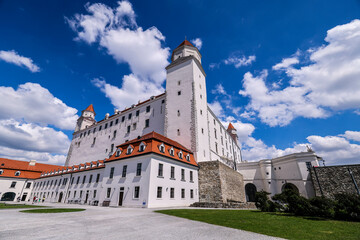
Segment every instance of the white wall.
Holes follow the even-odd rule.
[[[15,202],[19,196],[21,200],[23,196],[27,192],[27,196],[25,200],[25,202],[29,200],[33,185],[33,180],[30,180],[21,178],[17,178],[1,177],[0,180],[0,198],[7,192],[13,192],[16,194],[14,200]],[[11,188],[11,186],[12,182],[16,182],[15,188]],[[26,188],[27,183],[31,183],[30,188]]]

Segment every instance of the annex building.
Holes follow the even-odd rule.
[[[211,110],[207,102],[206,75],[201,63],[202,56],[197,48],[185,39],[172,53],[171,62],[167,67],[166,92],[135,104],[123,110],[115,110],[112,115],[108,114],[100,121],[95,120],[96,113],[92,104],[86,108],[78,119],[66,160],[65,166],[56,166],[23,162],[26,165],[35,164],[36,168],[42,171],[28,177],[28,170],[12,167],[11,171],[20,171],[19,175],[12,175],[8,166],[12,160],[6,160],[0,167],[0,200],[32,200],[35,196],[42,201],[88,204],[108,206],[151,207],[188,206],[196,202],[240,202],[253,201],[255,192],[262,189],[275,194],[287,187],[295,188],[306,197],[315,196],[310,174],[309,168],[320,165],[314,152],[297,153],[279,158],[252,162],[243,161],[236,131],[231,122],[226,128]],[[15,187],[11,187],[14,181],[23,182]]]

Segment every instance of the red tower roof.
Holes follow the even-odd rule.
[[[184,40],[177,48],[182,46],[185,45],[194,47],[188,40]]]
[[[227,130],[230,130],[235,129],[233,125],[231,124],[233,123],[229,123]]]
[[[84,110],[86,111],[90,111],[95,113],[93,106],[93,104],[91,104]]]

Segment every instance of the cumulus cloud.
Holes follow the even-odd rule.
[[[236,56],[232,56],[224,60],[224,63],[227,65],[233,65],[236,67],[234,68],[239,68],[243,66],[248,66],[252,64],[256,59],[256,56],[254,55],[252,55],[247,57],[245,56],[239,56],[241,57]]]
[[[136,95],[138,100],[143,100],[151,96],[159,93],[159,90],[163,90],[161,86],[165,79],[166,75],[165,68],[169,63],[167,60],[170,54],[169,48],[163,48],[162,43],[166,40],[162,34],[155,26],[145,30],[137,25],[136,20],[136,15],[130,2],[121,0],[116,8],[111,8],[104,4],[99,3],[91,4],[86,4],[85,8],[88,14],[76,14],[71,18],[66,18],[66,21],[72,29],[76,32],[77,36],[74,40],[83,41],[89,44],[97,43],[100,47],[105,49],[118,63],[127,63],[132,73],[123,77],[122,87],[118,87],[107,84],[102,81],[94,81],[99,88],[109,97],[112,103],[117,103],[117,107],[122,108],[126,106],[118,99],[127,99],[130,95],[132,100]],[[129,86],[132,84],[140,86],[139,89]],[[116,90],[117,96],[113,95]]]
[[[54,130],[53,128],[46,127],[42,127],[32,123],[22,123],[12,119],[7,120],[0,120],[0,146],[26,151],[47,152],[62,154],[66,154],[69,146],[70,142],[68,138],[63,132]]]
[[[342,136],[349,140],[351,140],[355,141],[360,142],[360,131],[346,131],[345,134],[341,135]]]
[[[296,117],[315,118],[325,118],[329,116],[335,111],[351,109],[359,109],[360,103],[360,81],[358,81],[360,74],[360,20],[355,20],[347,24],[337,26],[329,30],[325,39],[327,43],[320,47],[306,51],[310,54],[311,64],[294,69],[293,64],[298,61],[294,57],[285,60],[274,68],[285,70],[290,79],[289,86],[281,90],[275,91],[270,90],[266,85],[267,71],[265,70],[258,76],[254,76],[249,72],[244,75],[243,84],[244,89],[239,91],[239,95],[250,97],[250,102],[247,108],[250,111],[256,111],[261,120],[271,126],[284,126],[288,124]]]
[[[8,63],[14,64],[21,67],[25,67],[26,68],[32,72],[38,72],[40,71],[40,67],[33,63],[33,60],[30,58],[25,57],[20,55],[15,51],[13,50],[9,50],[11,51],[0,51],[0,60],[2,60]]]
[[[223,117],[224,111],[220,103],[221,102],[215,101],[212,103],[208,103],[208,105],[213,112],[217,117]]]
[[[202,41],[200,38],[197,38],[190,41],[190,42],[194,44],[197,49],[198,47],[198,50],[201,50],[203,42]]]
[[[76,121],[78,117],[76,114],[77,110],[68,106],[59,99],[53,96],[49,91],[49,90],[36,83],[31,83],[29,82],[18,86],[17,90],[11,87],[0,86],[0,119],[11,119],[9,118],[24,120],[27,122],[35,123],[43,125],[52,125],[61,129],[73,130],[75,127]]]

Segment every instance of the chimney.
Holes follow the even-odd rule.
[[[29,166],[35,166],[36,162],[36,160],[30,160],[29,162]]]

